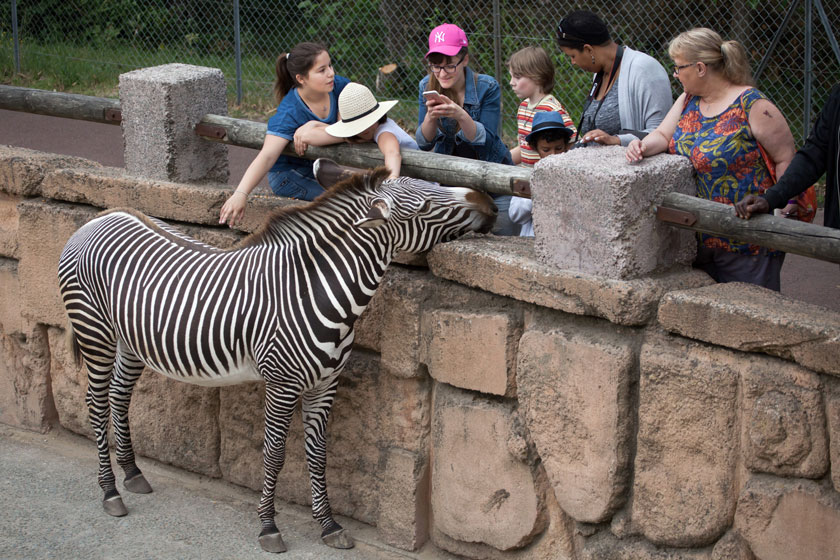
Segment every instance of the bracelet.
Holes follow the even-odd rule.
[[[236,193],[242,194],[246,196],[246,198],[248,197],[248,193],[245,192],[238,189],[237,189],[232,193],[231,197],[234,194],[238,194]]]

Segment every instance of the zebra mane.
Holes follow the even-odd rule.
[[[363,174],[356,174],[333,185],[309,204],[275,209],[260,227],[236,245],[235,249],[244,248],[264,243],[271,234],[272,229],[298,215],[315,211],[330,204],[332,200],[345,196],[358,195],[371,192],[372,187],[376,187],[387,178],[389,171],[384,165]]]

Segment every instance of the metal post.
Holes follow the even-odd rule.
[[[15,72],[19,74],[21,72],[20,65],[19,47],[18,26],[16,3],[16,0],[11,0],[11,17],[13,40],[14,61],[15,67]]]
[[[236,95],[236,104],[241,106],[242,98],[242,82],[241,59],[240,21],[240,4],[239,0],[234,0],[233,6],[234,12],[234,35],[235,51]]]
[[[502,62],[501,43],[500,4],[499,0],[493,0],[492,10],[493,12],[493,39],[495,76],[499,79],[503,81],[502,76]],[[501,135],[502,126],[501,125],[502,119],[500,119],[497,134]]]
[[[758,81],[773,52],[774,52],[780,41],[782,35],[786,29],[792,17],[794,11],[799,0],[791,0],[789,7],[767,50],[758,65],[754,73],[754,79]]]
[[[808,138],[811,118],[811,89],[813,77],[812,51],[813,19],[813,4],[812,0],[805,0],[805,42],[804,65],[804,97],[803,120],[803,139]]]
[[[835,56],[840,65],[840,47],[834,34],[822,4],[821,0],[814,0],[818,13],[823,25]]]

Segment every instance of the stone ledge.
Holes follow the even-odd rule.
[[[697,289],[671,292],[663,298],[658,314],[658,321],[667,330],[687,337],[746,352],[762,352],[787,359],[818,372],[840,375],[840,314],[819,306],[797,301],[760,287],[742,283],[713,284]]]
[[[232,190],[226,185],[212,183],[200,184],[187,184],[148,179],[128,175],[124,170],[117,168],[102,168],[93,170],[77,169],[60,169],[48,174],[44,179],[42,189],[43,196],[63,201],[87,204],[101,208],[130,207],[164,220],[172,220],[207,225],[218,225],[219,211]],[[302,204],[301,202],[272,195],[251,195],[243,223],[237,228],[246,231],[253,231],[263,223],[274,209]]]
[[[37,196],[41,194],[40,189],[42,181],[47,174],[55,169],[70,168],[102,168],[100,164],[83,158],[46,153],[33,150],[5,145],[0,145],[0,190],[13,195],[26,196]]]
[[[667,292],[699,287],[714,283],[705,273],[684,268],[652,277],[630,280],[612,280],[556,268],[538,262],[535,255],[533,238],[476,237],[438,245],[428,254],[427,259],[432,272],[437,276],[504,296],[577,315],[601,317],[617,324],[634,326],[647,324],[654,319],[659,301]]]

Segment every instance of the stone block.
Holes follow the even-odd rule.
[[[32,324],[27,328],[22,328],[12,332],[0,329],[0,423],[45,433],[55,423],[57,418],[50,385],[50,354],[46,328]]]
[[[389,335],[382,337],[379,342],[382,359],[382,367],[385,372],[398,377],[407,378],[414,377],[424,374],[420,367],[421,321],[424,300],[428,297],[435,282],[429,274],[415,274],[391,265],[379,287],[382,309],[381,331]]]
[[[534,240],[530,238],[501,238],[491,236],[470,238],[437,245],[427,255],[429,267],[436,276],[503,296],[572,314],[601,317],[618,324],[633,326],[646,324],[655,318],[660,299],[666,292],[704,286],[715,282],[706,274],[687,267],[640,279],[620,280],[586,274],[572,270],[563,270],[537,261],[534,251]]]
[[[746,467],[755,472],[766,472],[784,476],[811,478],[820,478],[828,471],[828,448],[826,421],[821,382],[817,374],[789,362],[758,355],[749,355],[742,359],[739,368],[742,378],[742,431],[741,440]]]
[[[130,176],[122,169],[104,168],[100,169],[63,169],[47,174],[41,188],[46,197],[62,201],[86,204],[100,208],[131,208],[164,220],[218,226],[218,218],[221,207],[231,192],[228,186],[220,184],[185,184]],[[252,197],[243,224],[239,229],[250,231],[257,228],[267,217],[273,207],[270,203],[276,201],[281,206],[286,199],[279,197]]]
[[[427,455],[395,448],[386,451],[386,462],[381,478],[379,492],[379,507],[377,523],[380,537],[388,544],[412,551],[421,547],[429,539],[429,521],[430,511],[428,498],[430,469]]]
[[[618,539],[606,531],[601,531],[590,537],[582,539],[584,543],[580,557],[581,560],[712,560],[710,549],[698,550],[659,547],[641,539]]]
[[[25,197],[41,196],[41,183],[46,175],[55,169],[74,168],[102,168],[100,164],[83,158],[45,153],[27,149],[0,145],[0,191],[10,195]]]
[[[742,283],[722,283],[689,290],[681,290],[668,293],[663,299],[658,312],[659,323],[667,330],[691,338],[747,352],[762,352],[788,359],[819,372],[840,375],[840,314],[823,307],[795,300],[777,293],[754,285]]]
[[[507,441],[512,430],[513,408],[510,404],[482,399],[476,395],[437,383],[434,398],[434,411],[432,427],[433,457],[431,500],[435,533],[440,532],[452,539],[469,543],[483,543],[499,550],[512,550],[528,545],[545,527],[545,511],[538,494],[530,467],[509,453]],[[433,537],[435,544],[445,547],[446,543]]]
[[[643,345],[640,358],[639,421],[631,518],[633,522],[649,540],[658,545],[692,547],[709,545],[721,537],[731,524],[736,498],[736,467],[738,459],[738,374],[750,359],[730,351],[652,335]]]
[[[741,536],[739,531],[735,530],[730,530],[715,544],[712,554],[712,560],[756,560],[755,556],[752,552],[746,540]]]
[[[637,354],[637,336],[632,331],[601,322],[565,319],[547,316],[526,327],[519,346],[517,377],[520,407],[557,499],[563,510],[576,520],[593,523],[605,521],[623,502],[628,482],[633,418],[630,387],[635,377]]]
[[[696,188],[691,165],[685,158],[663,155],[647,159],[638,166],[626,163],[624,148],[616,146],[573,150],[558,157],[542,160],[535,166],[531,180],[536,250],[538,261],[560,268],[613,279],[637,278],[668,269],[673,266],[690,264],[696,253],[696,243],[692,232],[675,228],[656,219],[654,208],[668,192],[677,192],[694,196]]]
[[[836,491],[840,492],[840,380],[832,379],[827,379],[825,392],[826,404],[827,427],[829,434],[829,447],[831,471],[831,480]]]
[[[88,417],[88,411],[85,401],[85,397],[88,384],[86,368],[82,365],[77,366],[68,346],[65,329],[50,327],[48,331],[48,335],[50,354],[50,373],[53,398],[57,412],[59,424],[66,429],[93,439],[94,435]]]
[[[129,418],[134,448],[138,454],[194,472],[217,478],[221,473],[218,462],[219,456],[219,388],[201,387],[173,380],[146,369],[135,386],[131,404]]]
[[[757,558],[764,560],[816,559],[823,560],[840,558],[840,539],[836,538],[840,531],[840,498],[836,492],[815,481],[788,479],[784,480],[764,475],[759,475],[750,479],[743,489],[738,500],[735,524]]]
[[[19,215],[17,208],[20,198],[8,195],[0,192],[0,258],[4,257],[11,258],[19,258],[18,245]]]
[[[19,238],[21,259],[18,268],[20,282],[25,288],[22,292],[22,312],[24,316],[36,322],[54,326],[63,326],[67,323],[66,314],[59,294],[57,271],[59,258],[65,244],[74,232],[97,214],[94,209],[60,203],[31,200],[22,202],[18,207],[20,214],[20,231]]]
[[[356,350],[352,353],[342,374],[327,430],[327,479],[332,511],[372,524],[380,519],[380,488],[384,477],[399,476],[397,472],[386,473],[389,450],[397,448],[416,455],[418,461],[428,461],[431,396],[428,378],[401,379],[382,373],[377,356]],[[224,479],[258,490],[262,487],[262,445],[264,430],[264,388],[261,383],[221,388],[221,452],[220,463]],[[285,465],[278,478],[278,499],[304,504],[311,503],[310,484],[305,460],[303,432],[299,413],[295,413],[287,440]],[[394,523],[388,527],[388,539],[406,546],[419,537],[418,528]],[[414,479],[418,487],[399,489],[403,496],[421,495],[422,476]],[[406,502],[405,507],[411,510],[415,505]]]
[[[516,351],[521,333],[521,320],[516,313],[490,310],[481,311],[437,309],[424,313],[422,320],[422,360],[426,365],[431,376],[438,381],[458,387],[501,396],[516,397]]]
[[[229,175],[227,146],[203,139],[195,133],[195,127],[206,114],[227,115],[226,86],[222,72],[218,69],[175,63],[137,70],[119,75],[119,84],[122,119],[121,123],[125,146],[125,166],[129,174],[152,179],[168,180],[186,183],[206,180],[226,183]]]
[[[29,323],[23,318],[21,304],[22,292],[18,272],[18,261],[0,257],[0,335],[10,335],[16,333],[23,333],[29,331]]]

